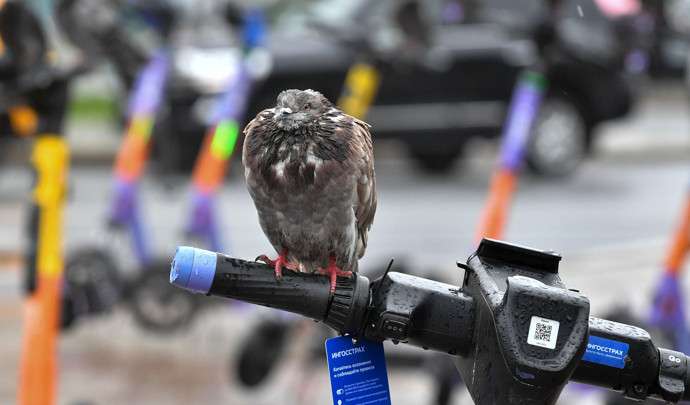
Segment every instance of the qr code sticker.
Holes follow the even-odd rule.
[[[553,328],[551,325],[541,324],[543,323],[537,323],[536,326],[534,334],[534,339],[542,341],[549,341],[550,339]]]
[[[551,349],[555,349],[560,322],[542,317],[533,316],[531,319],[527,340],[528,344]]]

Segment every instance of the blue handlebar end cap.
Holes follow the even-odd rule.
[[[171,266],[170,279],[170,283],[182,288],[186,288],[188,284],[194,260],[194,248],[185,246],[179,246],[175,252]]]
[[[175,253],[171,267],[170,279],[170,283],[193,292],[200,292],[205,294],[209,291],[215,275],[217,259],[216,253],[201,249],[185,246],[179,246]]]

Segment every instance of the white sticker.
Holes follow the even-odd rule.
[[[532,316],[527,341],[528,344],[551,349],[555,349],[558,332],[560,323],[557,321],[539,317]]]

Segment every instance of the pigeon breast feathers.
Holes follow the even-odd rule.
[[[338,267],[344,270],[357,271],[357,259],[362,257],[367,246],[369,230],[372,224],[377,205],[372,142],[368,124],[341,112],[317,92],[289,90],[279,96],[277,106],[260,112],[246,127],[243,154],[243,162],[248,188],[255,203],[264,232],[278,252],[287,249],[288,257],[297,261],[310,271],[327,267],[329,255],[336,258]]]

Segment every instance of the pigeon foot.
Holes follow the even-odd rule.
[[[282,276],[282,268],[284,267],[290,270],[297,270],[297,265],[287,262],[287,248],[283,248],[279,256],[274,260],[270,259],[264,254],[260,255],[256,260],[260,260],[267,264],[274,265],[275,269],[276,278],[281,280]]]
[[[330,266],[326,269],[318,268],[316,271],[317,273],[325,275],[329,275],[331,280],[330,293],[333,294],[335,290],[336,284],[336,279],[338,276],[343,277],[349,277],[353,276],[351,271],[344,271],[337,267],[335,258],[332,254],[330,257]]]

